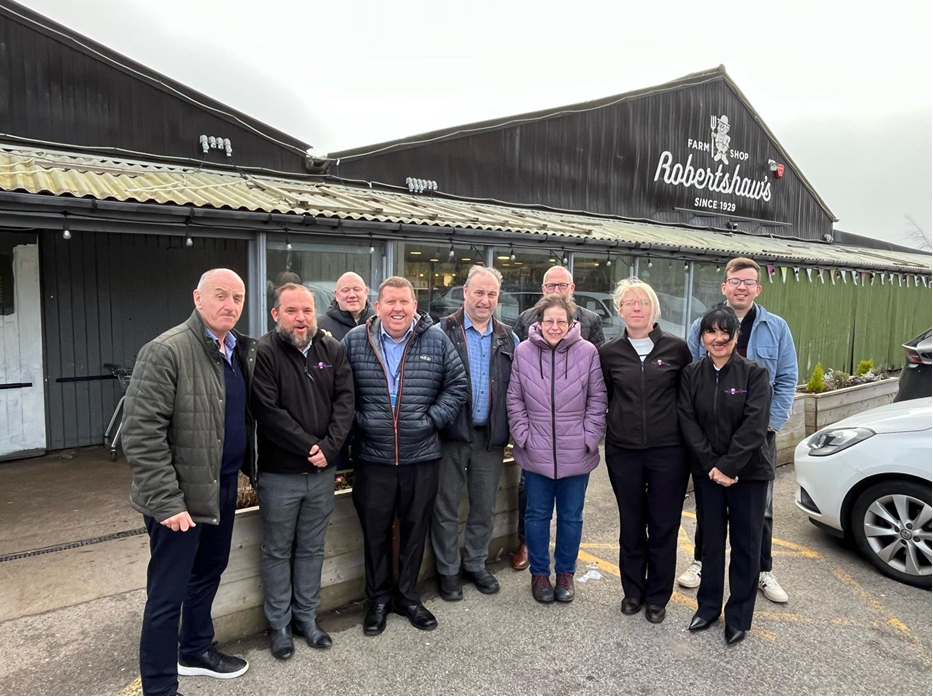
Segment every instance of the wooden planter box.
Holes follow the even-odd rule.
[[[267,626],[262,607],[263,594],[259,572],[261,535],[261,525],[258,506],[237,511],[228,566],[223,575],[213,606],[216,639],[223,642],[261,632]],[[357,514],[352,502],[350,489],[335,492],[335,508],[326,534],[320,611],[324,612],[365,598],[364,579],[363,538]],[[490,559],[498,558],[517,544],[517,497],[520,469],[511,458],[505,462],[497,496],[493,536],[490,546]],[[435,575],[434,557],[429,538],[419,578],[425,579]],[[465,487],[460,511],[461,537],[468,510]]]
[[[811,394],[801,395],[805,400],[805,411],[806,437],[823,428],[847,417],[873,408],[886,405],[892,402],[898,390],[898,378],[888,378],[880,381],[851,387],[822,394]]]

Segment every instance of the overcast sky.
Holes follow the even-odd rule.
[[[831,2],[606,2],[442,2],[245,0],[24,0],[28,6],[150,67],[314,145],[316,155],[459,124],[602,97],[651,85],[722,64],[840,220],[841,229],[917,247],[907,215],[930,237],[932,231],[933,150],[933,13],[931,0],[878,4]]]

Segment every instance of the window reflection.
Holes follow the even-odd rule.
[[[633,269],[631,257],[611,256],[611,266],[606,265],[607,257],[603,255],[591,255],[575,254],[574,259],[574,280],[576,288],[573,298],[577,304],[595,312],[600,316],[605,337],[607,341],[620,335],[624,325],[613,303],[611,294],[619,280],[631,277]]]
[[[463,306],[463,285],[470,268],[475,265],[484,265],[484,253],[482,248],[459,245],[453,245],[453,256],[450,244],[423,244],[407,243],[398,243],[399,273],[410,281],[414,286],[419,309],[427,311],[433,319],[437,320],[454,312]]]
[[[514,326],[521,312],[534,306],[542,295],[541,287],[546,270],[560,263],[559,256],[549,250],[517,247],[495,247],[494,252],[494,266],[504,275],[497,316],[504,323]]]
[[[681,338],[685,338],[685,311],[686,307],[685,296],[686,283],[688,275],[684,267],[685,261],[656,259],[650,260],[651,267],[648,259],[641,259],[639,266],[639,278],[650,285],[658,296],[660,307],[661,315],[658,323],[661,329]]]
[[[717,304],[722,303],[725,299],[721,291],[722,284],[724,276],[723,267],[706,263],[694,263],[694,272],[690,322],[691,323],[705,314],[707,310]]]

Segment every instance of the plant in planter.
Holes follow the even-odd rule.
[[[824,372],[820,363],[815,367],[812,376],[806,385],[798,389],[798,391],[814,394],[819,394],[879,381],[888,378],[884,372],[874,373],[873,358],[859,362],[855,377],[841,370],[829,370]]]
[[[804,391],[811,393],[822,393],[826,388],[823,369],[821,363],[818,363],[815,368],[810,379],[806,385]]]

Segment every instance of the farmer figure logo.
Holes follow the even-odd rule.
[[[714,154],[713,161],[721,161],[728,166],[729,163],[728,155],[731,138],[728,134],[730,129],[729,120],[725,114],[720,117],[711,114],[710,121],[712,136],[712,142]]]

